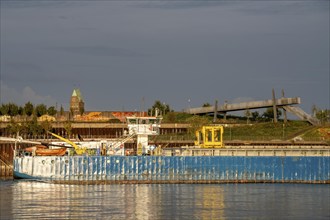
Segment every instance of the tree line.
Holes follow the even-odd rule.
[[[39,117],[46,114],[52,116],[56,115],[58,111],[57,110],[54,106],[50,106],[48,107],[44,104],[42,104],[34,105],[30,102],[25,103],[23,106],[19,106],[11,102],[7,103],[5,103],[1,104],[0,109],[0,116],[3,115],[7,115],[12,117],[17,116],[34,116]],[[62,115],[64,111],[64,110],[62,106],[61,106],[60,111]]]
[[[47,114],[51,116],[55,116],[58,112],[54,106],[50,106],[48,107],[44,104],[33,105],[30,101],[26,103],[22,106],[19,106],[11,102],[1,104],[0,109],[0,116],[7,115],[12,117],[17,116],[34,116],[39,117],[43,115]],[[245,117],[254,121],[265,121],[272,120],[274,116],[273,112],[273,108],[268,108],[262,114],[257,111],[251,112],[249,109],[245,110],[244,115]],[[159,100],[156,100],[152,106],[148,110],[148,115],[154,116],[156,114],[164,116],[174,111],[169,104],[164,104],[166,103]],[[324,122],[329,121],[330,119],[330,110],[327,109],[323,110],[318,108],[314,105],[312,108],[313,116]],[[281,117],[282,113],[279,109],[277,112],[277,120]],[[64,115],[64,110],[62,106],[61,106],[59,111],[60,115]],[[211,106],[209,103],[204,103],[202,106],[204,107]]]
[[[54,117],[58,112],[54,106],[47,107],[46,105],[42,104],[34,105],[30,102],[27,102],[24,106],[19,106],[13,103],[1,104],[0,109],[0,115],[8,115],[12,117],[11,122],[7,127],[8,131],[13,134],[20,133],[30,135],[36,135],[45,134],[45,131],[52,131],[52,126],[51,122],[47,121],[38,122],[37,118],[43,115],[47,114]],[[192,115],[180,112],[174,112],[169,105],[159,100],[156,100],[152,107],[148,109],[148,114],[153,117],[157,114],[163,116],[165,123],[188,123],[192,125],[192,127],[201,125],[202,124],[212,123],[212,116],[200,116]],[[261,115],[258,111],[252,112],[247,109],[244,113],[244,117],[236,117],[236,119],[240,119],[257,122],[264,121],[272,121],[274,116],[273,112],[273,108],[268,108]],[[324,123],[330,122],[330,110],[322,110],[314,107],[313,111],[313,115]],[[13,119],[13,116],[30,116],[29,120],[18,122]],[[68,134],[71,133],[71,124],[68,120],[64,127]],[[282,112],[278,110],[277,113],[277,119],[281,118]],[[63,115],[64,111],[62,105],[60,109],[60,114]],[[207,103],[202,106],[208,106],[211,105]]]
[[[60,109],[59,113],[54,106],[50,106],[48,107],[44,104],[33,105],[30,101],[26,103],[22,106],[19,106],[11,102],[1,104],[0,109],[0,116],[7,115],[12,117],[17,116],[34,116],[39,117],[43,115],[47,114],[51,116],[55,116],[58,112],[61,116],[64,114],[64,110],[61,105]],[[252,121],[268,121],[272,120],[274,116],[273,112],[273,108],[268,108],[262,114],[257,111],[252,112],[248,109],[244,111],[244,117]],[[156,100],[152,106],[148,110],[148,115],[153,116],[157,114],[164,116],[170,113],[173,113],[174,111],[169,104],[164,104],[166,103],[159,100]],[[320,120],[322,122],[329,122],[330,118],[330,110],[326,109],[324,110],[318,108],[314,105],[312,108],[313,116]],[[278,119],[282,116],[282,112],[278,109],[276,118]],[[204,107],[211,106],[209,103],[204,103],[202,106]],[[170,115],[171,121],[175,121],[175,116],[174,118],[172,114]],[[179,119],[183,117],[179,117]]]

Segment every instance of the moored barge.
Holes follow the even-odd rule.
[[[123,141],[108,146],[106,142],[100,142],[98,147],[99,152],[95,155],[37,156],[15,154],[13,162],[13,170],[14,178],[30,179],[55,183],[76,184],[95,184],[150,183],[325,183],[330,184],[330,149],[325,146],[309,148],[281,147],[276,149],[257,147],[251,147],[223,146],[222,133],[224,129],[220,126],[207,126],[196,132],[196,138],[195,147],[184,147],[167,149],[158,147],[150,155],[148,143],[148,135],[156,135],[159,130],[159,119],[155,117],[132,117],[127,119],[129,129],[125,141],[135,136],[137,137],[137,155],[126,156]],[[84,150],[76,145],[75,150],[81,154]]]
[[[14,158],[14,177],[18,178],[31,179],[59,183],[82,184],[129,183],[269,183],[330,183],[330,156],[216,156],[87,156],[76,156],[48,157],[36,156],[34,157]]]

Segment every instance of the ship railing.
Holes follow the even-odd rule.
[[[135,132],[127,136],[122,138],[122,139],[113,145],[112,147],[116,152],[120,147],[122,145],[133,138],[136,134]]]

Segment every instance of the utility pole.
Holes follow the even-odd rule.
[[[213,123],[216,123],[217,117],[218,102],[218,100],[215,100],[214,110],[214,114]]]
[[[142,98],[142,112],[140,116],[146,116],[144,115],[145,113],[145,100],[143,96]]]
[[[273,106],[274,119],[274,123],[277,123],[277,109],[276,105],[275,92],[273,87],[272,92]]]
[[[225,111],[227,108],[227,106],[228,102],[229,101],[225,100],[224,107]],[[224,113],[224,120],[227,120],[227,112],[226,110]]]
[[[284,123],[287,124],[287,114],[285,109],[283,107],[282,110],[283,108],[284,118]],[[285,96],[283,88],[282,91],[282,98],[286,97]]]

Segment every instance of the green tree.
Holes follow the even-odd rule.
[[[2,104],[1,109],[1,114],[4,115],[14,116],[18,115],[19,108],[16,104],[12,103],[8,103],[6,104]]]
[[[56,116],[57,111],[54,106],[52,106],[48,108],[47,111],[48,115],[54,116],[55,114]]]
[[[64,124],[64,128],[68,136],[70,136],[72,133],[72,125],[70,121],[68,121]]]
[[[18,114],[19,108],[16,104],[12,103],[9,103],[10,108],[9,115],[12,116],[17,116]]]
[[[18,110],[18,114],[22,116],[23,115],[25,114],[24,109],[22,106],[19,106]]]
[[[256,112],[252,112],[251,117],[252,115],[252,120],[255,121],[257,121],[260,117],[259,112],[255,111]]]
[[[17,122],[16,123],[14,119],[11,119],[10,123],[7,127],[8,130],[10,134],[17,135],[15,134],[19,135],[22,134],[26,131],[26,127],[24,126],[25,125]]]
[[[32,103],[31,102],[27,102],[24,107],[24,111],[27,116],[31,116],[32,115],[34,111],[34,107]]]
[[[330,122],[330,110],[326,109],[323,110],[319,109],[316,112],[316,118],[320,120],[322,124],[323,123]]]
[[[272,107],[269,108],[268,107],[264,113],[263,113],[262,117],[267,120],[272,120],[274,117],[274,112]],[[282,114],[282,113],[278,108],[277,110],[277,119],[279,119]]]
[[[158,114],[162,115],[166,115],[167,113],[173,111],[171,110],[169,105],[164,103],[163,101],[163,104],[160,100],[156,100],[153,106],[149,109],[148,110],[149,115],[155,115],[155,112],[158,111]]]
[[[209,103],[205,103],[201,106],[204,107],[210,107],[212,105]]]
[[[50,121],[46,120],[47,121],[42,121],[40,125],[43,130],[47,132],[52,130],[52,123]]]
[[[0,109],[1,115],[8,115],[9,111],[9,105],[7,104],[2,104]]]
[[[35,115],[32,120],[28,122],[27,123],[27,133],[30,135],[37,135],[42,134],[43,130],[41,126],[39,125],[37,121],[37,117]]]
[[[43,104],[38,104],[40,105],[37,105],[35,109],[36,115],[38,117],[39,117],[47,113],[47,106]]]

